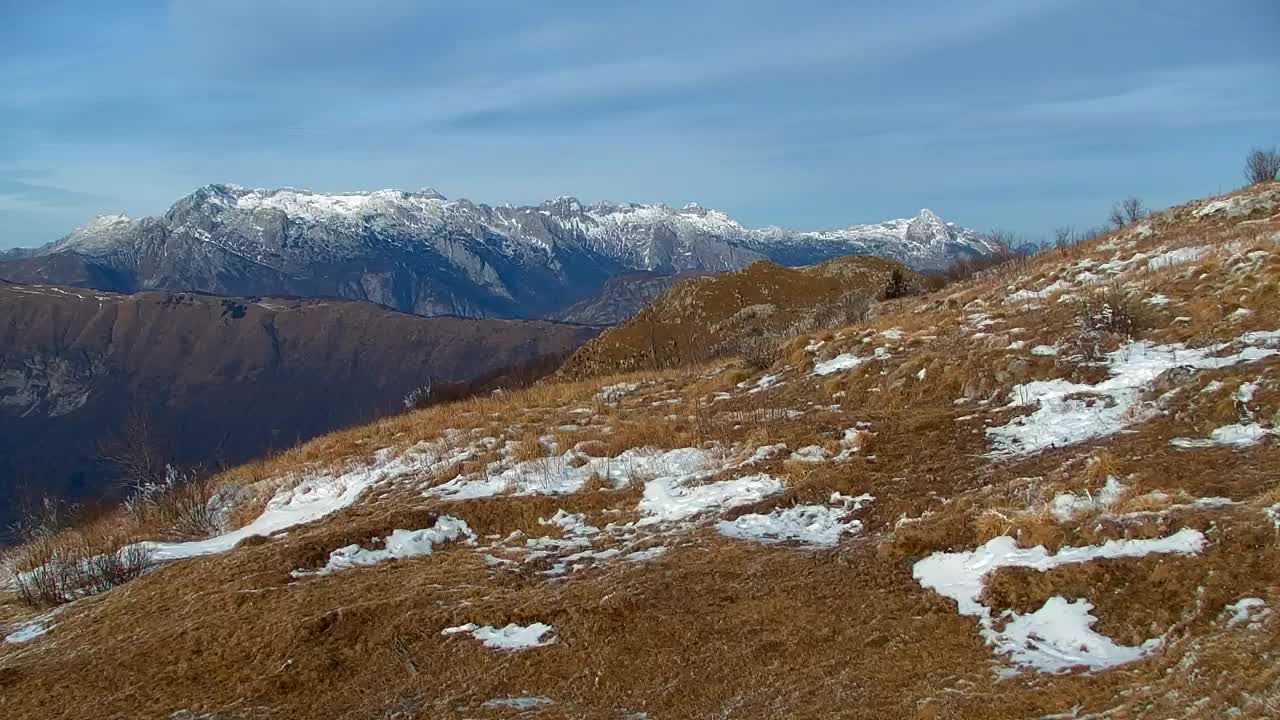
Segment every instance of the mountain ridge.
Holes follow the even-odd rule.
[[[0,255],[0,276],[20,282],[59,284],[126,292],[148,289],[191,290],[227,295],[279,294],[360,298],[419,315],[457,314],[474,317],[550,317],[598,291],[610,276],[637,270],[667,274],[731,271],[762,259],[793,266],[813,264],[844,255],[881,255],[922,270],[943,267],[958,259],[988,254],[998,249],[974,231],[944,221],[927,208],[914,217],[819,231],[794,231],[778,227],[748,228],[722,211],[691,203],[678,209],[662,203],[584,203],[570,195],[527,206],[491,206],[464,199],[450,200],[434,189],[323,193],[293,188],[257,189],[210,183],[180,199],[162,215],[137,219],[107,214],[42,247]]]

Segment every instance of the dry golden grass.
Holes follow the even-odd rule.
[[[1007,719],[1064,716],[1134,718],[1273,716],[1280,700],[1280,536],[1261,510],[1279,502],[1280,443],[1187,451],[1169,445],[1174,436],[1202,436],[1238,415],[1225,402],[1240,382],[1264,379],[1253,410],[1267,423],[1276,411],[1279,359],[1199,373],[1156,414],[1122,433],[1025,457],[993,459],[984,429],[1023,411],[1002,408],[1015,384],[1031,379],[1101,380],[1106,370],[1005,349],[1012,340],[1051,344],[1075,331],[1079,319],[1070,302],[1005,303],[1010,288],[1067,276],[1066,266],[1205,243],[1221,249],[1199,263],[1127,275],[1135,293],[1164,293],[1174,304],[1152,308],[1151,341],[1203,344],[1280,326],[1280,300],[1257,293],[1280,277],[1275,245],[1252,239],[1280,229],[1280,218],[1253,225],[1193,218],[1194,204],[1153,216],[1148,238],[1128,229],[997,269],[930,295],[882,304],[864,324],[792,341],[773,370],[783,382],[753,394],[736,386],[760,377],[733,363],[556,384],[433,408],[329,436],[221,476],[268,496],[303,471],[367,462],[378,448],[402,449],[461,427],[519,443],[521,458],[544,434],[603,458],[634,448],[820,446],[834,454],[844,430],[865,422],[865,443],[847,463],[805,464],[780,457],[716,477],[764,471],[786,480],[784,493],[723,514],[723,518],[824,500],[833,492],[877,497],[857,515],[864,530],[828,551],[727,540],[709,527],[654,536],[671,549],[654,562],[605,563],[553,580],[534,563],[494,571],[472,548],[447,546],[430,556],[295,582],[290,570],[320,565],[331,550],[403,527],[424,527],[442,511],[463,518],[481,536],[552,536],[559,531],[541,521],[561,510],[584,513],[597,527],[636,520],[643,477],[616,489],[596,476],[578,493],[556,497],[513,495],[453,502],[424,497],[416,486],[376,495],[332,517],[219,555],[172,564],[118,589],[69,605],[40,646],[0,645],[0,686],[7,718],[168,717],[183,709],[220,716],[323,718],[511,716],[481,705],[491,698],[535,695],[555,700],[530,717],[799,717]],[[1185,526],[1205,531],[1209,546],[1195,558],[1161,556],[1064,566],[1047,573],[1004,568],[990,575],[984,597],[994,608],[1033,611],[1055,594],[1092,602],[1099,632],[1128,645],[1163,636],[1163,648],[1144,660],[1103,672],[997,678],[974,621],[912,579],[913,562],[935,551],[968,550],[1002,533],[1053,549],[1114,539],[1161,537]],[[552,623],[560,639],[551,647],[511,654],[489,652],[467,637],[439,635],[447,626],[536,621]],[[1056,492],[1095,493],[1113,476],[1128,489],[1118,504],[1059,522],[1048,509]],[[890,356],[826,378],[812,378],[812,339],[825,340],[817,359],[892,345]],[[1242,597],[1263,597],[1274,614],[1257,629],[1227,625],[1223,608]],[[1253,248],[1274,253],[1246,280],[1232,258]],[[611,404],[596,399],[601,385],[642,381],[642,387]],[[980,338],[970,318],[980,311],[995,321]],[[1237,505],[1196,506],[1196,498],[1230,497]],[[480,472],[487,457],[458,465],[455,472]],[[905,333],[898,342],[867,334],[893,328]],[[1230,321],[1239,305],[1255,312]],[[1214,379],[1223,390],[1199,394]]]

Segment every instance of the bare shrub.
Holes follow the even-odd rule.
[[[167,462],[158,433],[147,413],[139,408],[133,408],[116,432],[101,439],[98,444],[99,460],[111,468],[119,483],[126,488],[164,482]]]
[[[167,465],[162,482],[151,482],[133,486],[122,505],[136,526],[185,537],[206,537],[220,530],[215,488],[207,476],[197,471],[182,471]]]
[[[1074,244],[1079,240],[1075,230],[1071,225],[1057,227],[1054,230],[1055,246],[1061,248]]]
[[[1280,174],[1280,152],[1274,146],[1268,149],[1254,148],[1247,157],[1244,171],[1248,184],[1253,185],[1264,183],[1276,179]]]
[[[766,370],[774,366],[782,356],[783,350],[780,338],[773,336],[757,336],[744,339],[741,343],[740,355],[746,364],[752,369],[758,371]]]
[[[1109,345],[1116,341],[1130,341],[1138,337],[1151,326],[1149,320],[1140,304],[1131,298],[1119,287],[1112,287],[1079,303],[1076,309],[1078,331],[1069,344],[1075,346],[1076,353],[1091,361],[1099,361],[1103,359]]]
[[[14,576],[12,585],[20,601],[32,607],[48,607],[63,604],[85,596],[100,593],[139,577],[155,564],[149,546],[131,542],[129,537],[117,531],[89,528],[38,538],[18,548],[14,556]]]
[[[1131,196],[1112,207],[1107,220],[1116,229],[1120,229],[1138,222],[1148,214],[1142,201],[1138,197]]]

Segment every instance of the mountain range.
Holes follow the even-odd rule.
[[[678,209],[660,204],[585,204],[568,196],[531,206],[493,206],[446,198],[433,190],[320,193],[290,188],[267,190],[212,183],[180,199],[163,216],[134,219],[119,215],[103,216],[46,246],[0,254],[0,277],[14,282],[82,287],[118,292],[163,289],[231,295],[287,295],[368,300],[411,314],[520,318],[560,317],[574,304],[590,300],[612,276],[639,271],[661,275],[728,271],[764,258],[788,266],[807,265],[854,253],[894,258],[916,269],[941,269],[958,259],[988,254],[997,249],[977,232],[946,222],[927,209],[910,218],[819,232],[747,228],[722,212],[693,204]]]

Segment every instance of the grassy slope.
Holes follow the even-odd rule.
[[[1199,203],[1172,209],[1133,229],[1038,257],[936,295],[885,303],[866,325],[793,341],[774,372],[785,382],[755,394],[737,386],[747,373],[730,363],[554,385],[435,408],[325,437],[224,476],[258,491],[246,518],[293,473],[370,461],[373,448],[404,448],[460,427],[510,440],[520,457],[535,457],[541,435],[613,455],[634,446],[836,446],[842,428],[869,422],[865,446],[851,462],[810,464],[775,459],[758,467],[786,480],[785,493],[723,516],[824,499],[834,491],[877,496],[859,516],[866,528],[828,551],[766,546],[722,537],[706,526],[660,538],[672,550],[650,563],[606,563],[555,581],[527,566],[513,572],[490,570],[479,553],[457,546],[426,557],[294,583],[288,572],[321,562],[331,549],[397,528],[424,527],[435,511],[462,516],[479,535],[556,534],[539,521],[562,509],[585,513],[597,525],[634,518],[639,488],[449,502],[422,496],[423,489],[480,466],[487,456],[370,492],[358,505],[314,524],[216,556],[176,563],[123,587],[67,606],[46,638],[25,645],[0,645],[0,705],[6,717],[167,717],[182,709],[197,717],[512,717],[515,711],[481,707],[486,698],[533,695],[555,699],[529,717],[691,717],[1032,718],[1043,716],[1153,718],[1267,717],[1280,708],[1280,539],[1262,510],[1279,501],[1280,444],[1274,438],[1249,448],[1174,449],[1171,437],[1200,437],[1240,416],[1229,395],[1243,381],[1259,384],[1250,412],[1269,426],[1280,405],[1280,359],[1199,372],[1182,381],[1161,412],[1121,433],[1012,460],[992,460],[985,430],[1020,412],[1003,407],[1014,384],[1026,378],[1098,381],[1098,369],[1028,352],[1036,344],[1066,344],[1078,335],[1076,304],[1059,296],[1010,302],[1011,290],[1038,290],[1094,264],[1207,244],[1199,260],[1153,269],[1142,259],[1106,283],[1068,291],[1083,299],[1100,290],[1123,295],[1145,316],[1144,340],[1198,346],[1280,326],[1280,186],[1272,184],[1272,204],[1242,217],[1195,217]],[[912,562],[936,550],[968,550],[1002,532],[1054,548],[1116,538],[1161,536],[1185,527],[1203,530],[1211,543],[1201,556],[1098,562],[1035,574],[1002,570],[989,581],[987,600],[998,607],[1032,609],[1053,593],[1090,599],[1101,631],[1124,644],[1162,635],[1165,648],[1147,659],[1100,673],[1034,674],[1001,681],[973,620],[912,579]],[[553,647],[500,655],[439,631],[448,625],[551,622],[561,638]],[[1057,491],[1099,490],[1108,475],[1122,478],[1128,493],[1113,510],[1059,522],[1047,510]],[[1260,629],[1226,625],[1223,606],[1247,595],[1263,598],[1274,611]],[[814,361],[885,346],[889,356],[825,378],[810,376]],[[614,405],[598,400],[598,387],[623,380],[641,385]],[[1168,507],[1209,495],[1231,497],[1234,505]],[[1144,302],[1156,293],[1170,299],[1164,306]]]
[[[869,256],[849,256],[802,268],[788,268],[764,260],[736,271],[681,281],[633,318],[608,330],[576,352],[561,371],[561,375],[574,378],[665,367],[709,358],[726,339],[755,335],[779,337],[794,333],[794,328],[814,325],[814,316],[854,295],[873,300],[883,293],[896,269],[911,283],[918,282],[916,274],[895,261]]]

